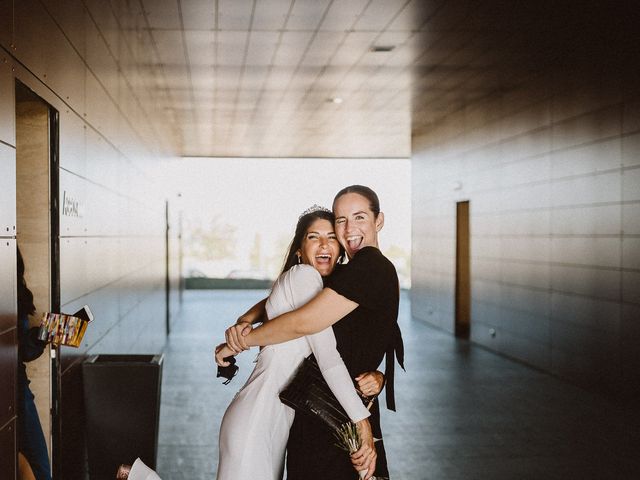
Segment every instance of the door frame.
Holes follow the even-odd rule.
[[[50,243],[51,263],[50,267],[51,291],[51,308],[53,312],[59,312],[61,307],[60,284],[60,217],[59,194],[59,112],[49,105],[50,163],[49,167],[50,209]],[[52,389],[51,396],[52,400],[51,425],[52,476],[55,480],[60,478],[60,463],[62,443],[60,436],[60,410],[61,374],[59,351],[59,347],[52,347],[51,364],[51,383]]]
[[[48,247],[50,262],[48,266],[49,274],[49,300],[48,311],[60,311],[60,280],[59,215],[59,111],[17,73],[14,77],[15,88],[25,88],[46,107],[48,114],[47,130],[48,136],[48,157],[49,217],[48,221],[49,229]],[[50,346],[50,432],[43,432],[50,438],[52,478],[56,479],[60,478],[58,461],[61,444],[59,436],[59,396],[60,368],[58,351],[56,347]],[[17,154],[15,162],[19,161]]]
[[[471,285],[470,262],[470,200],[465,200],[456,202],[456,251],[455,284],[455,324],[454,328],[456,337],[464,339],[468,339],[470,335],[471,323]]]

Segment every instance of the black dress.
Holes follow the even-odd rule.
[[[397,321],[399,298],[399,285],[396,271],[393,265],[376,247],[365,247],[356,254],[348,264],[337,269],[327,282],[326,287],[359,304],[356,309],[333,326],[337,342],[337,347],[352,378],[363,372],[376,370],[387,353],[386,379],[387,406],[394,409],[393,396],[393,366],[395,350],[402,366],[402,341]],[[291,428],[287,449],[287,480],[307,480],[312,479],[353,480],[359,478],[347,453],[335,446],[336,440],[330,430],[315,418],[297,414]],[[375,442],[377,454],[375,476],[389,477],[383,441]],[[378,400],[371,409],[370,420],[374,437],[382,438]]]

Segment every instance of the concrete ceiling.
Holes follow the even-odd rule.
[[[566,28],[566,19],[576,17],[570,5],[565,12],[555,4],[554,18],[545,13],[545,2],[414,0],[139,0],[139,19],[151,53],[145,68],[146,84],[154,85],[156,106],[166,116],[152,119],[165,134],[174,152],[183,156],[402,158],[410,157],[411,132],[425,129],[441,117],[480,98],[516,86],[520,80],[559,52],[553,50],[560,43],[577,32]]]

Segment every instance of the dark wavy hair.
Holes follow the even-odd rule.
[[[335,205],[337,200],[342,196],[349,193],[356,193],[364,197],[369,201],[369,205],[371,210],[374,214],[374,218],[377,218],[380,212],[380,204],[379,199],[376,193],[370,188],[366,186],[360,185],[353,185],[346,187],[339,191],[334,198],[332,207],[335,212]]]
[[[295,233],[286,255],[284,265],[281,273],[288,271],[292,266],[298,263],[296,252],[301,249],[304,238],[308,229],[315,220],[322,219],[329,221],[333,226],[335,219],[333,213],[323,210],[319,210],[301,216],[297,223]],[[340,245],[338,260],[340,264],[344,255],[344,248]]]
[[[33,302],[33,294],[27,286],[24,276],[25,272],[24,260],[18,247],[17,249],[17,298],[18,316],[27,315],[35,314],[36,308]]]

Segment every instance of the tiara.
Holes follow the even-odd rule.
[[[331,210],[328,209],[322,206],[320,206],[316,204],[315,204],[305,210],[300,214],[299,219],[309,214],[321,211],[324,212],[331,213]]]

